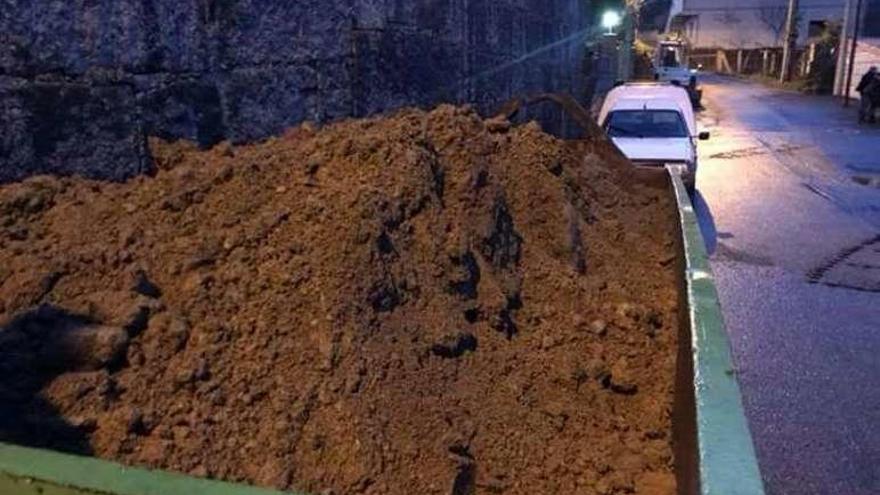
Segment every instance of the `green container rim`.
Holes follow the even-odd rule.
[[[0,494],[82,495],[91,494],[126,495],[191,495],[200,494],[223,495],[280,495],[281,492],[244,485],[191,477],[180,474],[129,467],[110,461],[0,443]]]
[[[741,394],[730,349],[730,344],[709,259],[694,207],[679,173],[668,167],[669,174],[678,206],[684,249],[685,273],[685,288],[690,328],[695,406],[697,469],[700,495],[761,495],[765,493],[752,439],[743,407]]]

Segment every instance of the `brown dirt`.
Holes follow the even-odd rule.
[[[673,494],[670,411],[672,402],[677,320],[674,208],[667,191],[633,183],[621,160],[602,143],[562,142],[543,133],[533,124],[512,128],[496,119],[488,124],[467,108],[441,107],[432,112],[406,111],[389,118],[340,123],[318,131],[306,125],[265,143],[200,152],[187,145],[153,143],[159,174],[120,184],[42,177],[0,189],[0,439],[88,454],[133,464],[267,486],[339,494],[601,493]]]

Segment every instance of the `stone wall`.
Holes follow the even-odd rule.
[[[485,112],[514,95],[546,91],[579,92],[583,83],[581,33],[590,22],[589,0],[0,0],[0,183],[40,173],[73,174],[118,180],[151,170],[145,136],[192,139],[207,147],[227,138],[240,143],[264,138],[305,120],[325,122],[349,116],[364,116],[408,105],[430,106],[440,102],[472,102]],[[544,109],[537,114],[548,128],[562,130],[565,124],[558,112]]]

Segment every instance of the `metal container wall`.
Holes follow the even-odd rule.
[[[741,397],[713,276],[694,210],[680,177],[670,170],[668,178],[648,173],[647,180],[662,181],[676,197],[680,220],[681,238],[679,262],[681,307],[688,309],[681,314],[673,423],[673,439],[679,495],[763,495],[764,491],[751,437],[743,410]],[[0,443],[0,494],[31,495],[186,495],[197,494],[228,495],[279,495],[275,491],[123,466],[117,463]]]

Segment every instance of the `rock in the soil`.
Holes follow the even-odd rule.
[[[161,289],[149,279],[145,271],[139,269],[132,272],[132,284],[131,289],[135,292],[146,297],[155,299],[161,297]]]
[[[474,255],[470,250],[461,255],[452,256],[452,263],[455,268],[452,279],[450,283],[450,289],[465,299],[470,300],[477,298],[481,274],[479,266]]]
[[[509,131],[512,126],[510,121],[503,117],[494,117],[485,121],[486,128],[493,133],[504,133]]]
[[[235,156],[235,151],[233,145],[229,141],[225,141],[217,146],[222,156],[231,158]]]
[[[638,390],[638,386],[635,380],[634,375],[627,361],[622,357],[612,366],[611,371],[610,383],[609,387],[614,392],[626,395],[635,394]]]
[[[542,338],[541,345],[542,349],[547,350],[551,349],[559,344],[559,339],[557,335],[551,333],[546,335]]]
[[[67,370],[96,370],[123,362],[129,343],[129,336],[127,331],[121,327],[92,325],[75,328],[70,328],[55,332],[51,341],[47,343],[43,355],[47,365]]]
[[[651,336],[655,335],[657,331],[661,330],[663,327],[663,322],[662,315],[655,310],[649,310],[646,315],[646,330]]]
[[[550,422],[556,431],[561,432],[565,429],[568,420],[571,415],[564,405],[557,402],[549,402],[543,406],[543,413],[549,418]]]
[[[636,493],[641,493],[650,494],[657,493],[659,494],[674,493],[676,488],[676,482],[675,478],[671,473],[665,472],[646,472],[636,477],[635,482]]]
[[[94,430],[97,426],[97,421],[95,417],[91,416],[74,416],[76,417],[71,417],[68,421],[69,424],[75,428],[85,431],[89,432]]]
[[[259,484],[263,486],[273,487],[279,489],[284,489],[290,485],[291,479],[293,474],[289,462],[284,462],[284,459],[277,459],[265,464],[259,469],[256,479]]]
[[[597,358],[593,358],[588,360],[585,367],[586,372],[589,377],[602,382],[606,381],[610,375],[611,371],[608,366],[603,360]]]
[[[315,336],[317,343],[319,361],[318,366],[321,371],[330,371],[334,369],[338,363],[339,353],[340,348],[338,334],[319,330]],[[316,319],[311,322],[313,326],[317,325],[320,321]]]
[[[431,352],[435,355],[439,357],[448,359],[461,357],[467,352],[474,352],[477,348],[478,343],[476,338],[472,333],[466,332],[460,332],[456,334],[446,335],[438,342],[431,347]]]
[[[112,378],[106,368],[96,371],[70,372],[61,374],[55,377],[45,390],[46,395],[53,397],[53,399],[67,403],[75,403],[84,410],[88,410],[91,406],[102,403],[106,392],[113,390]],[[96,417],[94,412],[78,414],[77,421],[69,421],[76,426],[79,422],[85,423],[87,419]]]
[[[605,321],[600,319],[601,320],[594,320],[590,325],[590,331],[598,336],[603,336],[606,334],[608,325]]]
[[[194,370],[192,375],[195,380],[201,381],[205,381],[210,379],[211,375],[210,369],[207,360],[203,359],[199,359]]]
[[[57,179],[48,177],[39,177],[25,183],[12,185],[6,195],[0,198],[0,214],[13,217],[24,215],[34,215],[40,213],[54,205],[54,197],[63,187]]]
[[[210,472],[205,466],[201,464],[190,470],[188,474],[191,476],[199,478],[204,478],[209,476]]]
[[[360,390],[367,371],[366,367],[363,362],[360,362],[350,370],[346,377],[344,387],[345,391],[350,394],[355,394]]]
[[[612,471],[599,481],[596,486],[596,492],[602,495],[621,494],[634,492],[634,483],[632,475],[628,473],[617,471]]]
[[[617,308],[617,315],[619,320],[621,320],[630,324],[626,326],[631,326],[643,321],[646,313],[646,309],[640,305],[632,303],[622,303]]]
[[[141,349],[144,355],[145,359],[163,361],[182,351],[186,346],[191,334],[191,327],[188,321],[178,314],[166,312],[150,319],[148,327],[143,333],[143,337],[141,341]]]
[[[138,434],[142,433],[145,429],[144,416],[140,409],[136,408],[130,408],[126,410],[126,427],[128,433]]]
[[[137,335],[147,327],[150,318],[153,313],[161,309],[162,305],[158,300],[144,296],[132,291],[99,291],[87,295],[78,299],[71,307],[76,313],[83,314],[94,321],[98,321],[104,324],[120,327],[128,331],[131,336]]]

